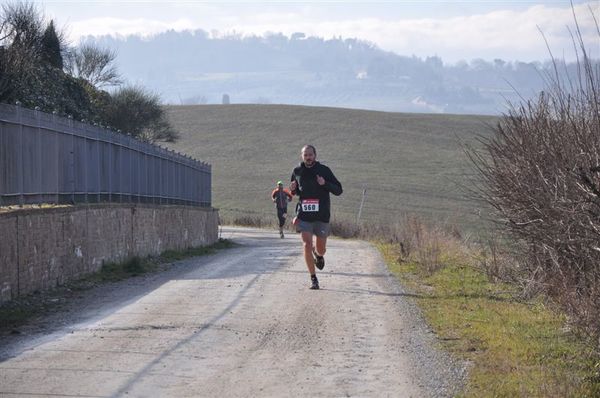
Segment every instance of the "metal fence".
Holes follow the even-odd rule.
[[[129,136],[55,115],[11,105],[0,104],[0,206],[19,204],[62,203],[129,202],[167,204],[180,204],[211,207],[211,166],[170,150],[138,140]]]

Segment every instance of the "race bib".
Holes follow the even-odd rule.
[[[317,199],[305,199],[301,201],[302,212],[318,212],[319,210],[319,200]]]

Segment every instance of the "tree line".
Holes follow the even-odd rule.
[[[0,11],[0,102],[20,105],[98,125],[151,142],[177,140],[178,134],[169,123],[165,112],[161,105],[159,96],[139,86],[125,85],[114,63],[117,54],[112,50],[88,43],[80,46],[70,46],[62,33],[57,30],[53,20],[46,21],[41,11],[31,2],[16,2],[3,5]]]
[[[385,103],[398,105],[383,106],[380,110],[401,110],[414,112],[417,108],[407,105],[416,99],[449,113],[498,113],[499,109],[504,109],[506,96],[513,100],[532,97],[544,87],[543,74],[554,69],[552,61],[532,62],[476,59],[449,64],[438,56],[419,57],[386,52],[372,43],[360,39],[335,37],[328,39],[306,35],[300,32],[287,36],[281,33],[271,33],[263,36],[211,35],[203,30],[181,31],[170,30],[145,38],[136,35],[89,37],[84,42],[118,50],[120,69],[129,77],[161,91],[171,103],[204,103],[209,97],[213,103],[225,91],[237,102],[277,102],[303,104],[301,97],[308,96],[314,104],[339,106],[335,96],[346,97],[366,108],[373,108]],[[577,75],[576,62],[562,62],[560,73],[573,80]],[[513,92],[512,87],[518,88],[518,93]],[[246,96],[240,100],[239,92]]]

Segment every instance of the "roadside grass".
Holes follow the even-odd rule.
[[[82,291],[90,289],[103,283],[114,282],[141,275],[166,269],[170,263],[193,257],[211,254],[219,250],[230,248],[236,246],[231,240],[220,239],[215,244],[204,247],[197,247],[180,250],[168,250],[157,256],[140,257],[136,256],[119,263],[105,263],[99,271],[44,292],[35,292],[0,305],[0,329],[12,329],[12,333],[18,333],[17,328],[33,318],[42,315],[47,312],[59,310],[72,297]]]
[[[568,327],[566,318],[540,298],[529,300],[519,300],[516,288],[504,283],[492,283],[482,270],[473,265],[474,261],[467,253],[444,247],[441,257],[441,267],[431,273],[413,259],[401,261],[398,246],[391,244],[378,244],[390,269],[416,296],[415,300],[423,311],[425,317],[447,350],[471,363],[466,390],[460,397],[600,397],[600,362],[589,344]]]

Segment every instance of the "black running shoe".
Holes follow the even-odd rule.
[[[314,290],[318,290],[319,288],[319,284],[318,280],[316,276],[311,276],[311,285],[310,289]]]
[[[323,269],[325,265],[325,261],[323,256],[320,256],[315,253],[317,252],[313,252],[315,262],[315,266],[320,270],[322,270]]]

